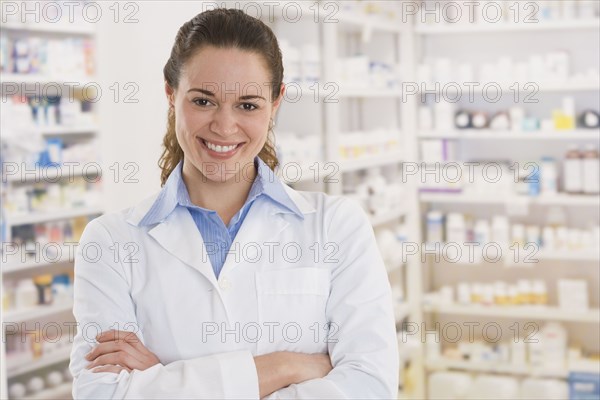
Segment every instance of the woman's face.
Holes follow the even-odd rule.
[[[240,173],[242,178],[253,176],[253,161],[263,147],[267,139],[269,124],[279,106],[284,89],[282,84],[279,98],[271,103],[270,74],[262,55],[234,48],[224,49],[208,46],[199,51],[184,65],[180,77],[179,86],[175,92],[166,84],[166,90],[169,100],[175,111],[175,125],[177,140],[184,153],[185,162],[184,169],[194,167],[208,179],[215,182],[225,182]]]

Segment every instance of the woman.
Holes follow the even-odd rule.
[[[368,218],[357,204],[343,197],[294,190],[281,183],[272,172],[278,163],[269,135],[285,90],[281,55],[276,38],[268,26],[238,10],[217,9],[201,13],[180,28],[164,71],[166,93],[169,103],[168,125],[161,162],[163,190],[130,209],[105,215],[89,223],[81,239],[75,262],[75,315],[79,327],[72,350],[70,368],[74,377],[73,398],[388,398],[396,398],[399,364],[390,288]]]

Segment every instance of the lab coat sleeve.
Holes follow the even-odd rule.
[[[130,295],[129,276],[120,260],[114,260],[115,254],[109,247],[115,244],[104,224],[97,219],[88,224],[80,241],[75,258],[74,307],[73,311],[78,327],[71,352],[70,370],[74,378],[72,393],[74,399],[211,398],[259,398],[258,378],[253,357],[249,351],[237,351],[172,362],[166,365],[157,364],[143,371],[134,370],[130,373],[123,370],[119,374],[106,372],[95,373],[84,368],[90,363],[84,357],[96,344],[95,336],[102,331],[113,329],[134,331],[144,344],[143,331],[138,330],[134,303]]]
[[[291,385],[273,393],[266,399],[322,399],[326,398],[347,399],[353,398],[368,399],[396,399],[398,394],[399,374],[399,357],[391,290],[385,267],[376,243],[372,227],[366,213],[354,200],[341,198],[328,225],[328,243],[334,243],[338,248],[335,257],[335,265],[332,271],[332,284],[327,309],[327,319],[340,329],[332,335],[328,344],[329,355],[334,368],[326,377]]]

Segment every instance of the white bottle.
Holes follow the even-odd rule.
[[[571,143],[566,154],[563,166],[563,188],[565,192],[572,194],[581,193],[583,190],[583,162],[580,151],[578,149],[577,145]]]
[[[493,217],[492,222],[492,229],[491,240],[499,245],[503,250],[508,249],[510,242],[510,227],[508,218],[505,216],[499,215]]]
[[[447,215],[446,224],[446,243],[455,243],[460,246],[463,246],[466,241],[466,227],[464,215],[460,213],[451,213]]]
[[[19,282],[15,291],[15,309],[22,309],[32,307],[38,304],[38,292],[37,288],[34,283],[31,279],[23,279],[19,281]]]
[[[547,322],[542,328],[540,332],[540,339],[543,349],[543,366],[549,370],[563,370],[565,367],[567,352],[567,333],[564,327],[560,324],[556,322]]]
[[[598,150],[594,145],[590,144],[585,147],[583,155],[583,192],[586,194],[600,194],[600,162]]]

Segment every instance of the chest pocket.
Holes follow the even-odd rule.
[[[306,267],[256,272],[256,280],[259,323],[262,330],[262,335],[257,349],[262,353],[277,351],[322,352],[327,348],[327,335],[329,329],[325,312],[331,284],[331,277],[330,272],[327,268]]]

